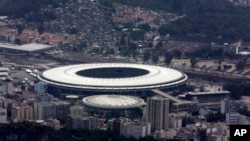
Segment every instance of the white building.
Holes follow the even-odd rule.
[[[70,115],[73,116],[78,116],[76,115],[83,116],[87,116],[87,114],[88,113],[84,112],[84,107],[79,105],[73,105],[75,106],[71,106],[70,109]]]
[[[60,128],[60,121],[56,119],[50,119],[46,120],[46,121],[45,125],[49,126],[56,130],[59,130]]]
[[[181,128],[182,126],[182,117],[181,117],[177,115],[172,115],[174,114],[170,115],[169,120],[169,128]]]
[[[144,137],[150,134],[151,132],[151,124],[149,123],[145,123],[140,122],[136,123],[129,123],[122,126],[125,126],[126,130],[126,133],[122,135],[128,136],[126,137],[132,136],[138,139],[141,137]]]
[[[239,113],[229,112],[230,113],[226,113],[226,122],[228,125],[233,124],[239,124],[239,120],[241,115]]]
[[[76,115],[74,116],[70,116],[68,123],[68,127],[73,128],[71,129],[84,128],[92,130],[97,129],[102,129],[104,124],[104,121],[106,120],[94,117],[89,117],[91,116],[86,117],[84,116]]]
[[[225,98],[226,99],[221,100],[221,113],[224,114],[228,112],[229,112],[230,108],[229,103],[229,99]]]
[[[42,125],[47,126],[49,126],[56,130],[59,130],[60,128],[60,121],[56,119],[50,118],[46,120],[36,120],[35,122]]]

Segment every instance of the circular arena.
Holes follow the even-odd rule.
[[[143,99],[131,96],[117,95],[95,95],[93,96],[89,96],[82,99],[84,105],[85,105],[92,108],[105,109],[125,109],[141,107],[141,106],[145,105],[145,103]]]
[[[38,79],[48,84],[53,91],[57,89],[61,89],[60,92],[73,91],[77,90],[81,93],[87,92],[88,93],[114,93],[114,92],[118,94],[126,92],[126,93],[135,92],[140,92],[152,89],[171,89],[184,85],[188,78],[187,75],[179,71],[169,68],[151,65],[140,64],[120,63],[91,63],[89,64],[83,64],[64,66],[50,69],[43,72],[38,75]],[[71,93],[76,93],[75,91]]]

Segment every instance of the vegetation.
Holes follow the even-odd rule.
[[[237,112],[238,112],[242,115],[244,115],[248,117],[250,117],[250,111],[247,110],[247,108],[240,108],[242,109],[238,109]]]
[[[224,122],[225,120],[225,114],[222,114],[219,112],[215,113],[210,113],[206,115],[208,123],[209,122]]]
[[[186,58],[187,57],[200,58],[217,58],[215,59],[228,58],[233,59],[239,57],[236,55],[231,53],[223,52],[225,51],[221,48],[217,49],[213,49],[213,50],[209,47],[202,47],[204,48],[200,48],[194,51],[195,52],[185,53]]]
[[[239,61],[236,65],[236,69],[239,70],[244,70],[244,69],[246,66],[246,60],[243,60]]]
[[[138,140],[133,137],[128,138],[124,136],[112,133],[113,132],[99,130],[77,129],[75,130],[64,128],[59,131],[54,130],[50,127],[43,126],[36,123],[30,122],[18,122],[20,123],[0,124],[0,141],[12,141],[10,140],[21,141],[27,140],[36,141],[47,141],[51,140],[60,141],[74,141],[78,140],[85,141],[138,141]],[[155,141],[154,137],[147,136],[143,138],[138,139],[140,140],[139,141]]]
[[[173,58],[173,54],[170,52],[166,52],[165,54],[165,58],[164,62],[168,65],[170,64]]]
[[[26,20],[31,21],[37,21],[50,20],[55,19],[55,15],[53,13],[49,12],[39,12],[40,9],[45,6],[50,5],[54,7],[58,7],[59,5],[59,3],[65,3],[69,0],[9,0],[5,1],[2,1],[0,4],[0,15],[4,15],[16,18],[21,18],[26,17]],[[32,11],[32,15],[31,13]],[[30,15],[27,15],[28,14]]]
[[[227,0],[165,0],[125,0],[101,0],[100,3],[107,6],[112,6],[112,3],[115,2],[129,5],[134,6],[139,6],[147,8],[158,11],[164,11],[169,12],[176,13],[180,15],[185,15],[184,18],[175,21],[161,26],[158,32],[162,35],[169,34],[172,36],[196,36],[212,38],[222,38],[231,40],[232,39],[237,39],[241,38],[245,40],[250,40],[250,27],[249,29],[250,21],[248,20],[250,17],[250,9],[242,7],[240,8],[234,6]]]
[[[231,93],[230,97],[234,99],[240,99],[242,95],[243,96],[250,96],[250,83],[230,83],[225,85],[224,84],[223,89],[230,91]]]
[[[195,66],[198,62],[199,61],[195,58],[193,56],[190,60],[191,66],[192,68],[195,67]]]

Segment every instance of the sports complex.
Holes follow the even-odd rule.
[[[89,96],[82,99],[84,105],[92,108],[103,109],[127,109],[140,107],[144,105],[145,105],[145,103],[143,99],[136,97],[131,96],[117,95],[92,95],[94,96]]]
[[[53,68],[45,71],[41,73],[37,76],[39,80],[48,84],[48,91],[55,93],[67,93],[87,95],[98,94],[137,94],[144,93],[152,89],[173,90],[177,89],[184,85],[188,79],[187,75],[177,70],[160,66],[140,64],[122,63],[91,63],[85,64],[71,65]]]

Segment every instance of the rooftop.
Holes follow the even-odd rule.
[[[0,48],[12,49],[24,51],[35,51],[44,49],[48,49],[52,47],[52,45],[42,44],[33,43],[21,45],[17,45],[11,44],[0,43]]]
[[[131,96],[113,95],[93,95],[95,96],[91,96],[83,98],[83,100],[82,100],[85,105],[96,108],[113,109],[119,109],[132,108],[139,107],[145,104],[144,100],[143,99]]]

